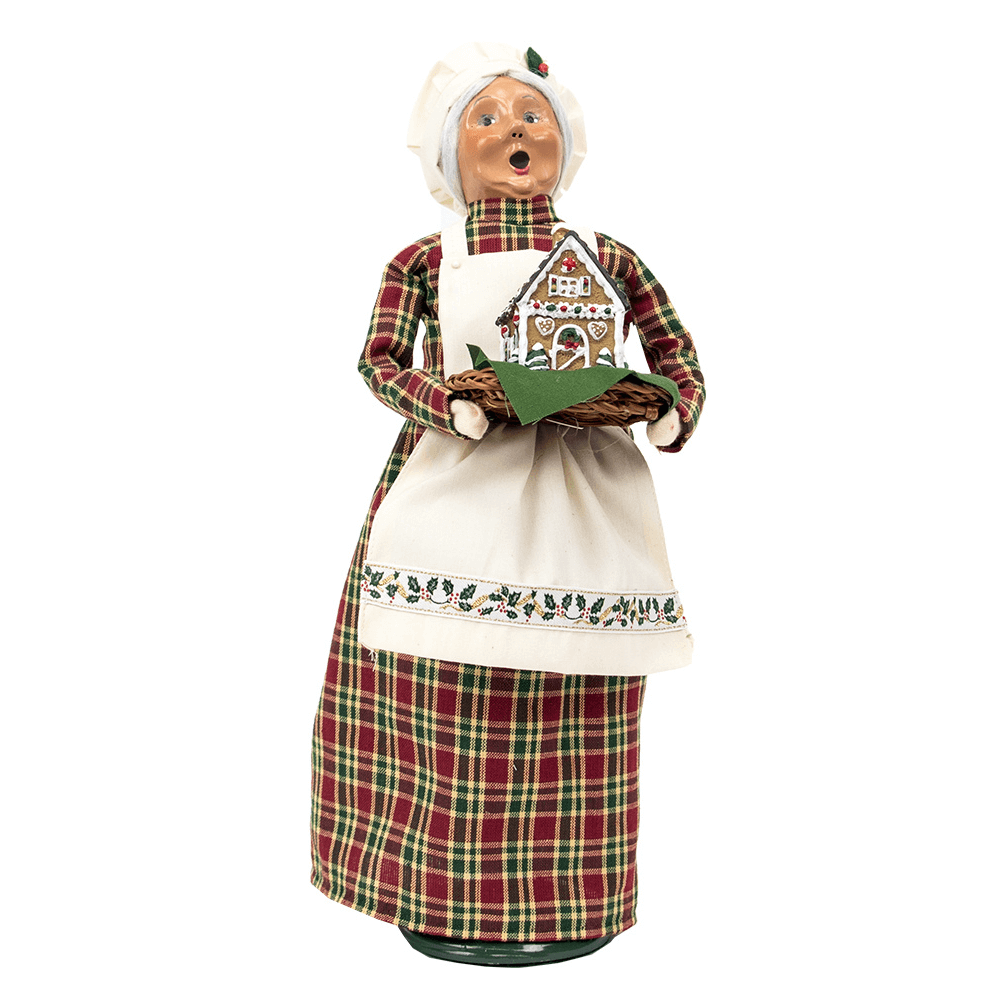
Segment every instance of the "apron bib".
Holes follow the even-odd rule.
[[[578,674],[639,675],[690,663],[691,637],[670,572],[652,479],[644,459],[626,430],[613,427],[572,428],[544,422],[526,427],[498,423],[479,441],[464,440],[426,429],[373,518],[363,575],[359,638],[365,648],[481,665]],[[500,335],[494,321],[545,254],[536,250],[468,255],[464,221],[442,233],[442,261],[439,276],[439,316],[446,376],[470,368],[467,344],[476,344],[491,358],[499,355]],[[594,247],[594,234],[577,230]]]

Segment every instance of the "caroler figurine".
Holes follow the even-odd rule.
[[[672,579],[650,473],[626,426],[647,419],[649,439],[663,451],[678,452],[693,432],[705,394],[693,344],[660,285],[631,250],[609,237],[556,217],[553,204],[578,170],[585,148],[581,109],[532,49],[476,44],[460,48],[434,67],[418,99],[408,135],[434,197],[466,218],[405,248],[386,266],[359,368],[377,398],[407,419],[373,497],[341,600],[315,731],[313,797],[313,882],[325,895],[400,927],[413,947],[431,956],[476,964],[519,965],[561,960],[593,952],[634,923],[638,787],[638,727],[647,674],[689,663],[691,638]],[[652,375],[627,370],[622,344],[630,328],[637,332]],[[423,323],[423,365],[416,366],[413,347]]]

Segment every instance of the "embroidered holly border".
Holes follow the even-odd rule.
[[[656,595],[625,595],[586,593],[512,587],[500,583],[427,574],[417,571],[364,564],[361,582],[362,600],[378,604],[512,624],[603,629],[618,628],[642,631],[668,631],[688,627],[676,592]]]

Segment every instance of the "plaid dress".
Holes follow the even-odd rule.
[[[372,498],[340,603],[327,672],[313,733],[312,883],[331,899],[418,932],[483,940],[560,940],[593,938],[627,929],[635,920],[635,849],[637,836],[639,720],[646,678],[570,675],[501,669],[364,650],[356,641],[362,570],[373,516],[426,427],[456,436],[441,375],[443,367],[437,302],[440,236],[435,234],[406,248],[388,263],[359,367],[374,394],[407,419]],[[679,451],[695,427],[705,395],[693,345],[660,285],[628,248],[598,233],[597,249],[602,263],[627,291],[632,308],[625,320],[637,326],[650,369],[678,382],[683,433],[666,451]],[[530,201],[491,199],[471,205],[466,230],[470,253],[552,249],[552,200],[541,195]],[[412,367],[419,322],[425,324],[423,369]]]

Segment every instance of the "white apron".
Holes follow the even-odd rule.
[[[622,428],[602,427],[576,429],[544,422],[530,426],[495,424],[480,441],[466,441],[426,429],[373,518],[363,576],[359,636],[362,646],[423,657],[492,666],[577,674],[640,675],[686,665],[691,657],[691,637],[670,572],[653,484],[645,459]],[[479,345],[489,357],[498,357],[500,337],[494,321],[545,254],[537,250],[468,255],[464,221],[443,232],[438,296],[445,375],[469,369],[468,343]],[[595,248],[594,234],[576,230]]]

